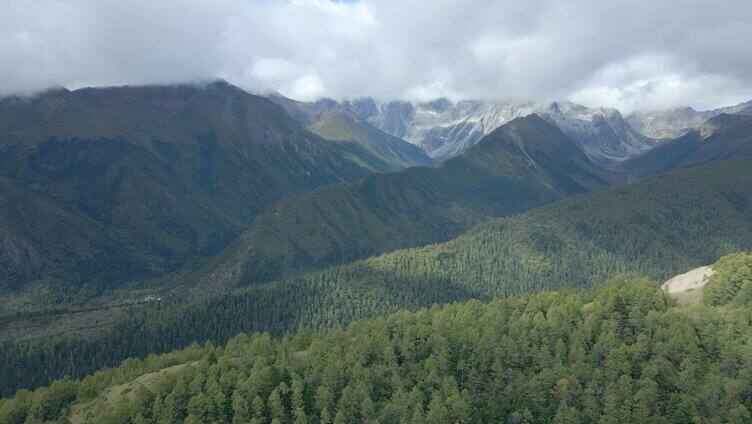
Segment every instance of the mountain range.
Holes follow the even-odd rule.
[[[513,213],[568,196],[604,188],[618,181],[620,176],[601,168],[580,151],[577,144],[553,125],[533,114],[502,125],[462,155],[447,160],[437,167],[417,167],[393,174],[376,174],[357,182],[324,187],[305,196],[286,199],[258,217],[251,228],[209,265],[209,273],[200,277],[204,285],[225,287],[268,281],[293,270],[322,267],[392,250],[445,240],[487,217]]]
[[[395,169],[353,141],[328,141],[306,130],[280,107],[265,98],[249,94],[225,82],[202,85],[123,87],[50,91],[31,98],[10,97],[0,100],[0,223],[1,290],[43,287],[47,297],[70,296],[79,289],[101,292],[134,282],[141,283],[168,275],[201,258],[216,253],[246,229],[256,215],[282,197],[304,193],[322,185],[360,179],[374,172]]]
[[[5,292],[29,294],[3,303],[11,310],[28,308],[31,304],[101,296],[124,287],[182,286],[186,284],[217,288],[253,284],[393,250],[447,240],[488,217],[514,213],[567,196],[601,189],[637,176],[662,172],[678,167],[747,153],[745,104],[731,108],[740,114],[722,114],[675,140],[656,140],[639,134],[615,109],[589,108],[566,102],[524,105],[483,101],[451,102],[445,99],[424,103],[392,102],[382,105],[372,100],[300,102],[275,94],[264,99],[221,81],[199,85],[93,88],[70,91],[58,88],[30,98],[11,97],[0,100],[0,186],[3,202],[0,211],[0,275]]]
[[[240,331],[263,330],[278,334],[300,326],[322,330],[360,317],[472,298],[485,299],[556,287],[586,288],[621,272],[660,278],[690,266],[710,263],[723,253],[751,248],[749,162],[752,122],[748,107],[739,105],[684,128],[677,138],[649,137],[634,128],[653,128],[634,115],[625,120],[618,111],[563,102],[524,105],[490,101],[378,102],[372,100],[299,102],[279,95],[254,96],[223,81],[194,85],[57,89],[33,96],[0,98],[0,327],[7,338],[0,341],[0,393],[35,386],[66,374],[79,376],[131,356],[139,357],[209,340],[220,343]]]
[[[711,110],[698,111],[691,107],[682,107],[652,111],[637,111],[627,116],[626,121],[636,130],[650,137],[659,139],[664,138],[677,138],[690,130],[703,124],[708,120],[720,114],[743,114],[752,115],[752,100],[732,106],[724,107]]]
[[[464,100],[455,102],[442,98],[426,102],[393,101],[381,103],[371,98],[362,98],[338,102],[326,99],[311,103],[293,101],[275,93],[271,98],[281,104],[290,105],[285,109],[300,120],[302,113],[293,109],[303,107],[309,115],[302,121],[310,123],[310,111],[320,114],[335,110],[362,118],[375,127],[387,133],[406,140],[420,147],[434,160],[439,161],[461,154],[493,130],[515,118],[535,113],[558,126],[568,136],[579,143],[583,151],[595,162],[609,168],[617,168],[620,162],[651,149],[664,141],[678,137],[721,114],[739,114],[752,115],[752,101],[710,110],[698,111],[690,107],[685,107],[648,111],[635,111],[624,118],[617,109],[597,107],[592,108],[565,101],[545,103],[518,103],[488,100]]]
[[[735,156],[744,156],[752,154],[752,115],[722,113],[711,118],[697,128],[690,129],[681,136],[640,155],[631,158],[621,164],[623,170],[633,176],[640,176],[662,172],[679,167],[684,167]]]
[[[377,157],[381,158],[389,170],[397,170],[412,166],[428,165],[434,162],[420,147],[408,142],[403,139],[387,133],[368,123],[364,118],[348,109],[340,107],[336,102],[324,100],[312,103],[298,101],[287,98],[277,93],[267,97],[281,106],[292,116],[311,131],[329,140],[342,141],[350,141],[356,143]]]
[[[615,108],[589,108],[569,102],[537,103],[514,103],[499,101],[466,100],[454,103],[445,98],[423,103],[396,101],[381,104],[369,98],[339,102],[325,99],[308,105],[309,109],[320,111],[329,110],[346,111],[363,119],[385,132],[409,141],[423,148],[430,157],[440,161],[462,153],[497,128],[515,118],[535,113],[559,127],[566,135],[579,144],[582,151],[595,162],[609,168],[629,157],[647,150],[656,145],[656,141],[634,130]],[[281,102],[290,103],[289,99],[285,100],[279,95],[274,95]],[[292,116],[301,116],[298,112]]]

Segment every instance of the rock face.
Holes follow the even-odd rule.
[[[454,104],[445,99],[439,99],[431,102],[414,104],[406,102],[391,102],[380,107],[381,113],[368,118],[373,124],[383,130],[423,147],[429,156],[441,160],[461,154],[495,129],[517,117],[522,117],[534,112],[534,108],[528,106],[503,103],[489,103],[477,101],[464,101]]]
[[[540,103],[515,103],[500,101],[463,100],[456,103],[444,98],[422,103],[396,101],[380,104],[369,97],[340,103],[324,100],[314,103],[320,109],[331,107],[348,110],[383,131],[422,147],[429,156],[440,161],[461,154],[500,126],[516,118],[536,113],[544,119],[558,126],[567,136],[573,140],[590,159],[603,166],[611,167],[628,158],[648,150],[655,145],[655,140],[641,134],[630,126],[616,109],[604,108],[590,108],[568,102]]]
[[[656,146],[656,141],[640,133],[630,126],[622,117],[618,110],[611,108],[589,108],[568,102],[551,104],[542,116],[549,121],[560,127],[565,134],[578,144],[581,149],[591,160],[605,167],[612,167],[625,160],[645,152]]]
[[[678,275],[664,282],[661,287],[669,296],[673,298],[679,307],[695,304],[702,302],[704,287],[708,279],[712,276],[714,271],[710,266],[703,266],[692,270],[686,273]]]
[[[752,114],[752,101],[748,101],[737,105],[712,110],[702,111],[697,111],[690,107],[682,107],[664,110],[652,111],[640,111],[633,113],[626,118],[627,122],[634,128],[641,133],[654,138],[676,138],[701,125],[709,119],[724,113],[729,114],[735,113],[748,114]]]

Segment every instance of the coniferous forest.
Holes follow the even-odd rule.
[[[752,406],[752,254],[738,253],[721,258],[713,267],[716,273],[707,281],[705,302],[680,309],[651,279],[616,278],[590,291],[551,291],[484,302],[474,300],[354,322],[345,328],[313,333],[303,329],[276,340],[267,333],[240,334],[219,348],[209,343],[143,361],[131,361],[81,380],[61,380],[33,392],[23,391],[0,404],[0,420],[17,423],[74,418],[96,423],[202,423],[400,422],[415,423],[493,422],[626,423],[750,422]],[[151,381],[113,399],[99,395],[104,387],[124,382],[140,373],[151,376]]]

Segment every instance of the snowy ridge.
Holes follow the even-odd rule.
[[[516,118],[535,113],[559,127],[593,161],[607,168],[617,168],[621,162],[645,152],[670,138],[674,138],[693,128],[701,126],[709,119],[723,113],[739,113],[752,114],[752,101],[710,111],[699,112],[687,107],[651,112],[635,112],[625,119],[617,109],[602,107],[587,107],[566,101],[541,103],[518,103],[494,100],[464,100],[455,102],[442,98],[427,102],[392,101],[380,103],[370,98],[362,98],[340,102],[325,98],[309,105],[311,109],[321,112],[332,110],[346,111],[362,118],[375,127],[387,133],[405,140],[420,147],[432,158],[440,161],[462,153],[497,128]]]
[[[653,140],[638,133],[625,122],[617,110],[608,108],[589,108],[569,102],[537,103],[515,103],[500,101],[465,100],[455,103],[443,98],[429,102],[417,103],[400,101],[378,104],[373,99],[366,99],[344,102],[342,106],[361,116],[383,131],[402,138],[422,147],[431,157],[441,160],[462,153],[492,131],[515,118],[535,113],[557,126],[568,136],[574,140],[593,161],[607,166],[616,164],[630,157],[643,152],[654,146]]]

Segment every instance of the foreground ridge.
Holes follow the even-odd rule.
[[[422,423],[491,422],[714,422],[740,423],[749,421],[752,328],[749,318],[752,254],[740,253],[724,257],[712,267],[717,271],[708,281],[709,290],[733,294],[731,300],[706,299],[708,305],[676,310],[673,301],[651,280],[616,278],[590,292],[546,292],[484,303],[475,300],[352,323],[345,329],[316,334],[303,330],[277,341],[262,333],[236,336],[225,347],[197,346],[142,362],[132,361],[80,381],[63,380],[32,393],[24,392],[0,404],[0,421],[9,423],[25,419],[51,420],[66,416],[73,402],[76,419],[94,423],[117,422],[252,422],[399,422]],[[112,396],[113,386],[128,383],[135,393]],[[33,407],[43,401],[44,409]],[[181,361],[188,366],[173,366]]]

